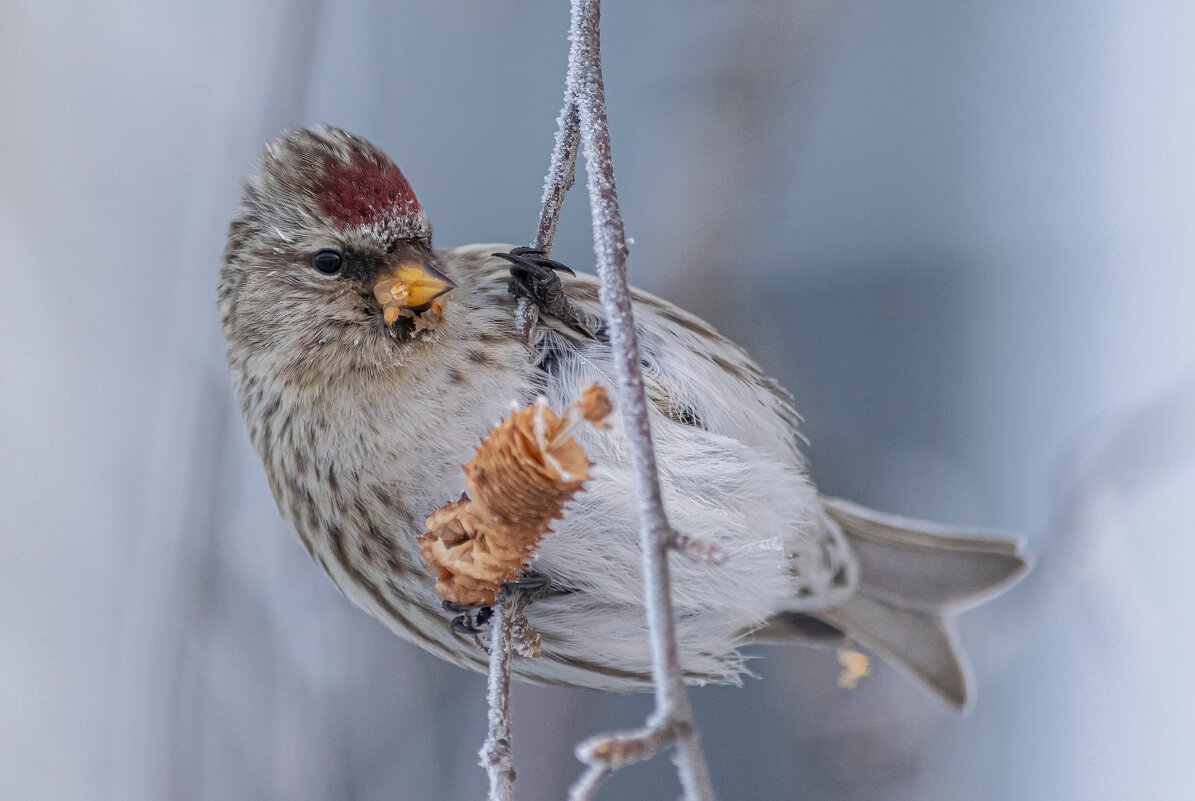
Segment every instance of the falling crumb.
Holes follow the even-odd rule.
[[[437,510],[425,521],[429,531],[419,539],[421,556],[438,578],[436,589],[446,600],[465,605],[492,604],[503,583],[514,581],[534,557],[541,538],[588,478],[591,464],[573,434],[584,421],[602,428],[613,407],[606,390],[595,384],[587,388],[560,416],[551,410],[543,398],[517,411],[491,429],[473,459],[464,467],[469,493]]]
[[[855,689],[862,677],[869,675],[870,671],[870,660],[866,655],[857,651],[841,647],[837,652],[838,661],[843,669],[838,678],[838,686],[847,689]]]

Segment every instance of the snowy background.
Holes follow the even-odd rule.
[[[961,719],[883,666],[852,692],[838,689],[833,651],[759,649],[758,682],[691,693],[721,797],[888,800],[1189,798],[1195,778],[1192,672],[1195,538],[1195,9],[1179,0],[704,2],[607,2],[603,30],[615,163],[632,246],[632,280],[700,313],[743,344],[793,391],[807,422],[815,478],[824,490],[904,514],[1023,532],[1040,558],[1037,571],[1014,591],[962,621],[981,689],[975,713]],[[265,141],[290,125],[323,120],[372,138],[401,164],[433,219],[438,245],[531,239],[563,83],[565,3],[445,0],[435,3],[255,0],[120,5],[4,0],[0,7],[0,258],[7,308],[0,325],[0,798],[159,801],[163,799],[474,799],[482,796],[483,678],[443,664],[395,638],[341,598],[280,521],[230,395],[214,304],[215,275],[240,177]],[[570,748],[584,734],[641,721],[650,699],[518,686],[513,696],[520,800],[559,799],[579,770]],[[665,760],[620,773],[603,799],[673,798],[679,790]],[[581,192],[568,201],[555,255],[578,268],[590,265],[589,223]]]

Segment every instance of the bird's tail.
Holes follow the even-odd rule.
[[[840,499],[822,498],[827,515],[841,527],[859,564],[859,590],[842,604],[810,615],[829,629],[818,630],[815,620],[789,621],[798,636],[827,639],[839,631],[907,673],[961,711],[969,705],[970,668],[959,643],[951,615],[978,604],[1009,587],[1029,566],[1018,540],[989,536],[969,536],[967,532],[877,512]]]

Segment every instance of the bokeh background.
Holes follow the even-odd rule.
[[[691,693],[723,799],[1186,799],[1195,785],[1192,616],[1195,612],[1195,156],[1195,8],[1180,0],[704,2],[606,0],[604,46],[615,159],[635,282],[705,315],[793,390],[807,423],[814,476],[824,490],[898,513],[1023,532],[1038,555],[1037,571],[1011,593],[963,618],[962,631],[979,676],[980,700],[970,717],[957,717],[882,665],[854,691],[837,689],[834,651],[759,648],[758,681]],[[531,239],[562,89],[568,7],[563,2],[216,0],[206,3],[75,3],[4,0],[0,5],[0,256],[6,302],[0,325],[0,794],[4,799],[469,799],[483,796],[484,774],[475,764],[484,724],[483,678],[433,660],[345,602],[281,523],[231,397],[214,306],[214,278],[239,179],[264,142],[295,123],[330,121],[375,140],[399,161],[430,213],[439,245]],[[519,799],[559,799],[578,771],[571,744],[591,732],[641,721],[651,699],[518,686],[514,698]],[[679,794],[669,763],[662,760],[622,772],[601,797],[651,800]],[[591,264],[587,208],[580,192],[568,202],[555,253],[578,268]]]

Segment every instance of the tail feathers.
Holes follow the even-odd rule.
[[[976,531],[973,536],[960,529],[951,529],[931,523],[883,514],[843,500],[823,498],[822,503],[829,516],[842,528],[859,563],[863,593],[889,606],[927,614],[957,611],[977,604],[1006,588],[1026,569],[1027,563],[1019,541]]]
[[[1028,564],[1019,541],[989,535],[965,536],[968,532],[876,512],[842,500],[826,498],[821,499],[827,514],[843,531],[859,566],[859,588],[848,600],[812,614],[905,671],[956,708],[965,709],[972,701],[970,670],[949,615],[975,605],[1004,590],[1025,572]]]
[[[818,613],[819,617],[880,656],[891,665],[903,670],[955,708],[962,710],[968,707],[973,694],[969,689],[972,683],[970,666],[958,642],[952,622],[946,619],[895,608],[863,595],[857,595],[840,606]]]

